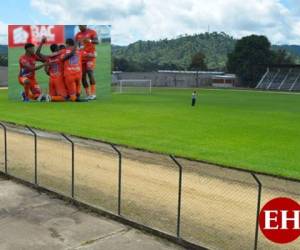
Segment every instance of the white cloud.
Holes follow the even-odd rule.
[[[144,0],[117,0],[113,1],[109,0],[88,0],[84,1],[80,0],[31,0],[31,4],[33,8],[52,18],[53,22],[67,24],[77,24],[81,23],[94,24],[112,24],[113,28],[112,35],[113,43],[122,44],[126,44],[140,39],[145,40],[145,39],[154,40],[164,38],[171,38],[181,34],[192,34],[207,31],[209,25],[211,31],[224,31],[234,36],[239,37],[250,34],[255,33],[267,35],[273,43],[300,43],[300,23],[299,12],[285,6],[278,0],[249,0],[245,1],[237,0],[213,0],[209,1],[205,0]]]

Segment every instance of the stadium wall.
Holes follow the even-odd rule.
[[[6,67],[0,67],[0,87],[7,87],[8,85],[8,68]]]
[[[224,75],[224,72],[199,72],[177,71],[161,71],[157,72],[113,72],[113,76],[112,78],[113,84],[117,84],[118,80],[135,79],[152,79],[152,86],[157,87],[176,87],[180,88],[201,87],[205,87],[212,86],[213,78],[218,75]]]

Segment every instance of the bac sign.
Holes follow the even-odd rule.
[[[63,43],[64,41],[64,26],[62,25],[9,25],[8,27],[9,43],[9,47],[15,47],[24,46],[25,43],[32,43],[36,45],[41,41],[42,37],[46,37],[47,39],[47,44],[56,43]]]

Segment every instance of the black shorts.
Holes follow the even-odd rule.
[[[192,99],[192,106],[195,106],[196,102],[196,99]]]

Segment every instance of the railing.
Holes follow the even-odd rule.
[[[205,165],[205,163],[200,163],[199,167],[189,169],[190,165],[199,163],[168,155],[170,167],[167,171],[168,178],[158,176],[160,182],[165,184],[156,187],[155,191],[147,193],[148,198],[141,202],[143,197],[126,198],[122,194],[128,192],[143,194],[143,190],[134,190],[133,186],[134,178],[129,182],[125,182],[129,175],[123,172],[128,170],[130,164],[123,161],[124,157],[128,160],[123,151],[123,147],[104,142],[98,142],[109,147],[115,153],[117,166],[116,178],[117,182],[116,210],[112,209],[103,209],[97,203],[96,197],[92,202],[85,202],[78,198],[76,188],[84,185],[86,173],[81,169],[82,174],[78,177],[77,157],[82,156],[74,149],[88,150],[79,145],[78,140],[84,140],[76,137],[60,134],[61,139],[68,143],[66,147],[66,152],[72,156],[68,160],[69,169],[71,173],[69,186],[70,190],[69,194],[57,193],[77,204],[87,206],[129,225],[152,233],[168,239],[190,249],[223,248],[228,240],[231,249],[258,249],[260,245],[269,249],[273,248],[259,235],[259,214],[262,202],[263,189],[266,193],[264,198],[285,194],[300,198],[300,181],[265,175],[249,171],[230,169],[220,166]],[[12,138],[19,136],[17,140],[22,145],[23,133],[27,136],[33,136],[33,166],[27,166],[26,171],[31,168],[34,176],[32,183],[34,187],[48,191],[55,187],[48,183],[47,187],[38,180],[45,168],[44,163],[39,166],[39,144],[48,139],[38,135],[39,131],[27,126],[26,128],[29,133],[23,128],[18,127],[17,132],[11,129],[11,125],[0,123],[3,132],[0,143],[3,153],[0,157],[0,168],[3,164],[2,175],[22,179],[27,179],[20,176],[23,170],[15,170],[23,163],[13,164],[12,159],[17,156],[14,148],[17,144],[9,141],[10,133]],[[249,223],[249,227],[246,228],[247,234],[238,236],[234,239],[230,239],[230,230],[234,233],[241,233],[239,229],[241,223],[233,218],[225,223],[227,230],[214,228],[216,235],[210,231],[215,223],[208,224],[214,219],[214,208],[219,208],[219,202],[223,199],[222,194],[232,203],[224,203],[224,218],[227,213],[235,214],[233,206],[237,205],[229,199],[238,199],[242,210],[249,203],[254,209],[249,209],[248,215],[239,217]],[[158,199],[165,206],[146,206],[140,209],[146,201],[152,202],[152,197],[163,188],[170,184],[172,195],[171,209],[164,208],[168,203]],[[156,164],[148,163],[149,167],[142,176],[146,180],[144,185],[148,185],[148,179],[147,173],[156,174],[160,170],[163,176],[165,168],[156,168]],[[160,225],[164,225],[163,220],[164,218],[170,230],[166,231],[162,226],[149,226],[144,223],[144,217],[141,213],[149,213],[154,215],[151,219],[147,219],[147,224],[153,225],[153,221]],[[279,188],[271,182],[283,182],[292,187],[288,191],[282,184]],[[244,200],[245,192],[249,192],[252,198]],[[101,188],[89,190],[101,194]],[[128,216],[128,204],[134,203]],[[216,212],[215,216],[222,219],[222,214]],[[98,163],[106,156],[103,152]],[[151,153],[150,161],[157,155]],[[193,196],[203,191],[203,196]],[[197,202],[198,205],[187,205],[188,201],[191,204]],[[51,172],[49,179],[54,178]],[[9,156],[9,150],[14,152]],[[95,174],[94,179],[100,178]],[[77,182],[76,175],[81,181]],[[295,242],[296,246],[299,246],[299,242]],[[156,214],[165,214],[160,217]],[[219,191],[213,191],[214,187]],[[153,207],[158,211],[152,211]],[[206,220],[200,218],[212,218]],[[169,216],[170,210],[173,215]],[[163,156],[157,154],[158,158]],[[185,198],[189,195],[191,199]],[[231,208],[226,211],[227,206]],[[217,240],[223,237],[222,241]],[[52,162],[46,164],[50,166]],[[141,166],[137,163],[137,168]],[[114,199],[113,194],[110,199]],[[172,209],[176,207],[176,212]],[[207,226],[209,230],[205,231]],[[225,234],[220,236],[221,232]],[[176,230],[172,225],[176,226]]]

